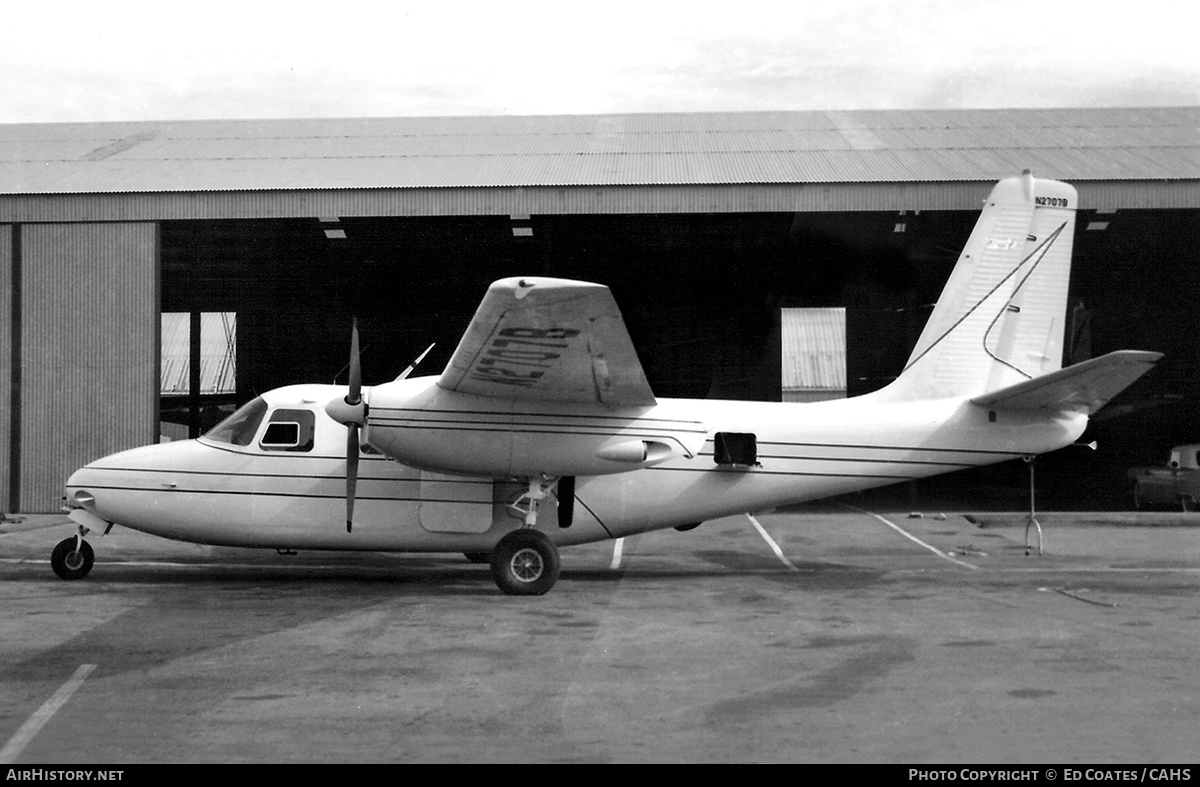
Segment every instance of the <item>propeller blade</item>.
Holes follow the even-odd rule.
[[[359,438],[357,425],[351,423],[347,428],[347,455],[346,478],[346,522],[347,532],[351,533],[355,500],[359,460]]]
[[[349,372],[349,390],[346,400],[348,404],[354,405],[361,401],[361,368],[359,346],[359,336],[356,319],[352,322],[351,353]]]

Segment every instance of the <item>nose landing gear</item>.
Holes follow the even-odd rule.
[[[79,535],[64,539],[58,543],[51,554],[51,565],[56,575],[65,580],[72,580],[81,579],[89,573],[94,563],[94,552],[91,546]]]

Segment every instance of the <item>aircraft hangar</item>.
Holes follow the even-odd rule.
[[[1118,349],[1164,351],[1160,366],[1111,405],[1091,430],[1106,448],[1094,455],[1069,450],[1049,464],[1051,484],[1063,505],[1121,505],[1125,465],[1158,462],[1173,443],[1200,439],[1200,363],[1196,249],[1200,246],[1200,107],[1175,108],[819,111],[0,125],[0,511],[55,512],[66,475],[87,461],[122,448],[196,433],[257,392],[293,382],[345,382],[351,320],[361,326],[365,383],[390,380],[430,343],[438,343],[421,371],[440,372],[490,280],[529,273],[598,281],[611,286],[657,395],[780,400],[793,383],[855,395],[880,387],[898,373],[994,181],[1023,172],[1069,181],[1080,190],[1066,362]],[[840,328],[832,348],[822,336],[832,319]],[[819,348],[788,352],[795,339]]]

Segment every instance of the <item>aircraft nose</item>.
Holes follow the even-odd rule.
[[[95,503],[95,495],[86,488],[96,480],[94,461],[74,471],[67,480],[64,489],[64,499],[68,507],[77,508],[94,509]]]
[[[69,506],[95,510],[98,497],[106,510],[116,497],[121,497],[115,491],[124,488],[141,485],[146,473],[154,473],[173,466],[186,457],[192,449],[189,441],[179,441],[172,443],[150,445],[123,451],[99,458],[75,470],[66,481],[66,501]]]
[[[156,493],[172,488],[181,468],[192,467],[198,453],[204,454],[202,446],[191,440],[151,445],[130,449],[99,458],[75,470],[66,481],[64,503],[74,512],[70,518],[95,530],[112,522],[136,529],[152,526],[161,514],[162,499]]]

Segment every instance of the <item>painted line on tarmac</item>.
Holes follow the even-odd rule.
[[[947,554],[918,538],[879,514],[852,506],[843,504],[847,508],[873,517],[888,526],[915,543],[930,551],[939,557],[955,564],[974,570],[979,570],[979,566],[959,560]]]
[[[787,559],[783,552],[776,542],[771,538],[765,529],[761,524],[751,513],[747,512],[746,516],[754,526],[758,532],[769,545],[776,555],[790,571],[800,571],[797,567]]]
[[[71,697],[97,665],[93,664],[82,664],[72,675],[17,731],[0,751],[0,764],[11,764],[26,746],[53,716]]]
[[[624,538],[617,538],[614,544],[612,560],[610,566],[610,570],[615,570],[619,568],[622,557]]]

